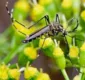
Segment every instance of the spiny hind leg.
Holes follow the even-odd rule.
[[[14,19],[12,14],[13,12],[13,8],[11,12],[9,11],[8,4],[9,2],[7,0],[6,5],[6,9],[8,13],[8,14],[10,17],[13,25],[17,31],[25,35],[27,35],[25,33],[20,31],[20,29],[19,31],[14,23],[15,22],[16,22],[27,29],[28,29],[40,22],[43,18],[44,20],[45,18],[46,26],[49,24],[50,24],[49,16],[47,15],[46,15],[39,20],[35,23],[27,28],[26,26],[19,22],[15,19]]]
[[[37,24],[42,20],[45,19],[46,25],[46,27],[49,23],[50,24],[49,16],[47,15],[44,16],[32,25],[28,27],[28,29]]]

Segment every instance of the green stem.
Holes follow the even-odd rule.
[[[82,74],[83,68],[80,68],[80,71],[79,76],[80,80],[82,80]]]
[[[61,71],[65,79],[66,80],[70,80],[65,70],[66,69],[61,69]]]
[[[21,46],[23,45],[20,46],[16,49],[11,52],[4,58],[3,62],[6,64],[13,59],[16,55],[17,54],[23,49],[26,45]]]
[[[83,79],[82,78],[82,73],[79,73],[79,77],[80,79],[79,80]]]

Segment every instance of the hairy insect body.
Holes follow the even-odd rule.
[[[55,32],[57,35],[60,31],[61,32],[63,36],[67,35],[67,31],[64,29],[62,25],[56,22],[50,23],[53,25],[49,26],[53,29],[50,31],[52,31],[54,36]]]
[[[63,28],[63,26],[58,23],[52,22],[54,23],[52,23],[38,31],[37,31],[29,36],[25,37],[27,38],[22,42],[26,43],[36,39],[37,38],[43,35],[44,34],[48,34],[49,36],[53,36],[59,33],[60,32],[64,35],[62,36],[67,35],[67,33]]]
[[[27,28],[26,26],[14,19],[12,13],[13,13],[13,9],[10,11],[9,12],[8,6],[8,2],[6,2],[6,9],[8,13],[8,14],[10,17],[14,27],[16,28],[16,30],[26,36],[26,39],[22,42],[26,43],[31,41],[37,38],[38,37],[39,37],[44,34],[48,34],[48,38],[50,36],[57,36],[59,32],[60,33],[64,36],[64,38],[68,45],[68,43],[66,37],[67,34],[68,36],[68,33],[72,33],[73,32],[77,29],[79,24],[77,19],[74,20],[76,20],[76,24],[74,28],[72,30],[68,31],[66,30],[68,29],[64,29],[62,25],[60,24],[60,20],[58,14],[56,14],[55,21],[56,22],[51,22],[48,15],[43,16],[42,18],[32,25]],[[28,36],[27,37],[27,33],[26,35],[25,33],[20,31],[20,29],[19,31],[14,23],[15,22],[21,25],[26,29],[29,29],[38,23],[42,20],[45,19],[46,25],[45,27],[39,30]],[[73,22],[74,22],[74,21],[73,17],[68,23],[69,24]],[[67,28],[68,28],[68,27],[67,26]],[[47,37],[46,36],[46,38],[47,38]]]

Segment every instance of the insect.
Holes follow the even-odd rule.
[[[29,36],[18,30],[19,32],[25,35],[26,35],[26,39],[22,41],[24,42],[22,43],[27,43],[37,38],[38,37],[39,37],[44,34],[47,34],[49,36],[55,36],[59,34],[59,33],[63,33],[62,34],[64,37],[67,44],[68,44],[66,37],[67,34],[68,36],[68,34],[73,32],[78,28],[79,22],[78,24],[78,19],[75,19],[76,20],[76,24],[74,28],[70,31],[67,31],[67,29],[64,29],[62,24],[60,22],[58,14],[56,14],[56,20],[52,22],[50,20],[48,15],[46,15],[39,20],[34,24],[30,26],[27,28],[25,29],[30,29],[31,27],[35,25],[42,20],[45,19],[46,23],[46,26],[43,28],[39,30],[38,30],[30,35]],[[24,25],[13,18],[12,14],[13,10],[10,12],[8,8],[8,2],[6,2],[6,9],[12,21],[13,22],[11,23],[16,22],[23,26],[24,28],[25,26]],[[73,19],[72,19],[67,23],[69,24],[73,22],[75,20]],[[17,29],[15,25],[13,23],[13,26]],[[68,27],[67,26],[67,28],[68,28]]]

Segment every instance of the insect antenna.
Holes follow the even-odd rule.
[[[12,13],[13,12],[13,8],[11,11],[11,13],[8,8],[8,4],[9,2],[7,0],[6,4],[6,8],[7,12],[10,17],[13,23],[13,21],[14,21]]]
[[[6,8],[7,12],[11,19],[12,23],[16,30],[24,35],[26,35],[26,34],[17,29],[17,28],[14,23],[15,22],[16,22],[21,25],[27,29],[26,26],[19,22],[15,19],[14,18],[12,12],[13,14],[13,9],[10,11],[8,7],[9,2],[7,0],[6,4]]]
[[[13,18],[12,12],[13,14],[13,8],[10,13],[8,6],[9,2],[7,0],[6,4],[6,8],[7,12],[10,17],[13,23],[15,21],[24,27],[26,27],[26,26],[22,24]]]

